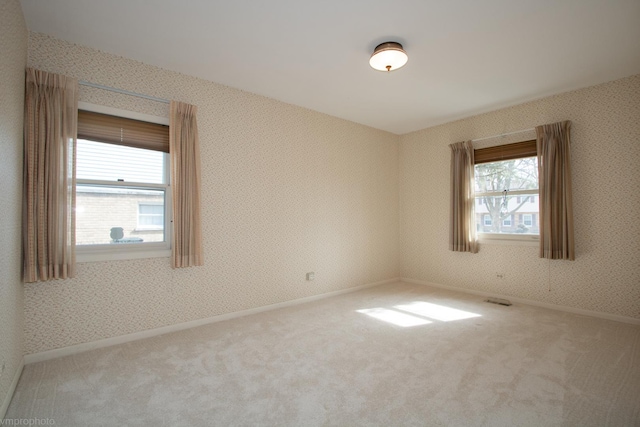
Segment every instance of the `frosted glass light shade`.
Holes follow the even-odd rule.
[[[394,42],[385,42],[376,47],[369,61],[371,67],[380,71],[393,71],[399,69],[407,63],[408,57],[401,44]]]

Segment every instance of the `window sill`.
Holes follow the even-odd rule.
[[[90,247],[76,247],[76,262],[80,263],[123,260],[157,258],[169,258],[171,255],[171,250],[163,246],[159,247],[154,245],[154,247],[130,247],[124,248],[123,245],[107,245],[102,245]]]
[[[511,246],[539,246],[539,235],[498,234],[499,233],[479,233],[478,236],[480,244],[504,245]]]

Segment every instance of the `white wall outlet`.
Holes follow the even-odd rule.
[[[311,281],[315,279],[315,274],[314,272],[310,272],[306,274],[306,279],[307,281]]]

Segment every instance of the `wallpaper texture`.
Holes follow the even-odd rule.
[[[399,276],[398,136],[256,95],[31,32],[29,39],[29,66],[96,83],[163,98],[186,102],[197,106],[202,164],[202,206],[205,267],[171,270],[169,258],[79,264],[76,279],[25,285],[25,339],[28,354],[329,292]],[[168,105],[98,89],[80,88],[81,101],[166,117]],[[305,281],[305,273],[315,271],[315,281]]]
[[[21,256],[22,151],[24,90],[24,81],[27,51],[27,31],[21,8],[18,0],[2,0],[0,4],[0,150],[0,183],[2,183],[2,201],[0,205],[0,233],[3,241],[0,245],[0,407],[4,402],[23,355],[23,289],[20,277]],[[6,367],[2,373],[3,362]]]
[[[507,295],[565,306],[636,318],[640,318],[640,222],[637,217],[640,210],[640,172],[640,75],[555,96],[404,135],[400,137],[401,263],[401,277],[433,283]],[[572,120],[572,171],[576,253],[576,261],[551,261],[538,258],[538,246],[482,244],[476,255],[448,252],[449,179],[450,143],[522,130],[562,120]]]
[[[636,218],[640,205],[640,197],[634,190],[640,183],[635,166],[640,163],[640,76],[568,93],[404,135],[400,137],[295,106],[31,32],[29,36],[29,66],[109,86],[197,105],[202,161],[205,267],[171,270],[168,258],[79,264],[77,279],[25,285],[25,352],[34,353],[356,286],[400,276],[417,280],[508,295],[572,307],[640,318],[640,223]],[[542,261],[535,246],[482,244],[479,255],[448,252],[449,166],[449,143],[514,131],[562,120],[571,120],[577,261]],[[81,101],[166,117],[169,109],[166,104],[81,86]],[[315,271],[316,281],[305,282],[305,272]]]

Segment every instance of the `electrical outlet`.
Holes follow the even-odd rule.
[[[310,272],[306,274],[306,279],[307,281],[311,281],[315,279],[315,274],[314,272]]]

